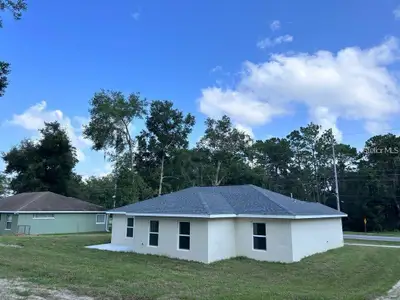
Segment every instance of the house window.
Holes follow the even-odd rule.
[[[49,214],[41,213],[39,214],[35,214],[33,215],[33,219],[52,219],[56,218],[54,216],[54,214]]]
[[[258,250],[267,250],[266,239],[266,224],[264,223],[253,223],[253,249]]]
[[[105,220],[106,218],[105,214],[97,214],[96,217],[96,224],[105,224]]]
[[[12,216],[11,214],[7,214],[6,217],[6,228],[4,229],[8,230],[11,230],[12,224]]]
[[[134,222],[134,218],[132,217],[128,217],[127,220],[127,226],[126,237],[128,237],[132,238],[133,236]]]
[[[149,246],[153,246],[157,247],[158,246],[159,236],[159,221],[150,220],[149,237]]]
[[[190,222],[179,222],[179,235],[178,248],[181,250],[190,250]]]

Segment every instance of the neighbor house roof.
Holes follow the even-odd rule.
[[[104,211],[103,207],[87,202],[74,198],[68,197],[50,192],[32,192],[30,193],[22,193],[1,199],[0,200],[0,212],[18,212],[22,213],[33,212],[97,212]]]
[[[119,213],[131,215],[153,216],[160,215],[168,216],[217,217],[249,217],[253,216],[268,217],[291,218],[336,217],[344,217],[348,215],[319,203],[302,201],[252,185],[239,185],[237,186],[197,187],[188,188],[183,190],[125,206],[108,211],[108,213],[117,214]]]

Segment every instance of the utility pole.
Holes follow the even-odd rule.
[[[335,186],[336,194],[337,206],[337,210],[340,211],[340,206],[339,191],[338,182],[337,173],[336,164],[335,147],[335,142],[333,137],[332,141],[332,145],[333,163],[334,168]]]
[[[116,202],[117,190],[117,181],[118,179],[117,174],[117,170],[114,170],[114,195],[112,196],[113,200],[113,208],[117,207],[116,206]]]
[[[116,206],[116,195],[117,189],[117,185],[115,182],[114,189],[114,195],[112,196],[113,200],[113,208],[117,207]]]

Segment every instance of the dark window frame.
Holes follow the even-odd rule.
[[[127,217],[126,222],[126,238],[133,238],[134,236],[135,219],[134,217]],[[132,226],[129,225],[129,219],[132,219]],[[131,236],[130,236],[129,232],[131,231],[132,232]]]
[[[158,247],[159,245],[159,221],[157,220],[150,220],[149,223],[149,235],[148,246],[153,247]],[[156,228],[152,228],[152,222],[158,222],[155,224],[157,224]],[[156,237],[156,244],[152,244],[152,238]]]
[[[191,226],[190,222],[186,221],[179,221],[178,224],[178,250],[189,251],[190,251],[191,241]],[[188,228],[187,226],[188,231],[184,230],[184,233],[182,233],[182,229],[181,225],[183,224],[188,224]],[[187,240],[188,242],[188,247],[182,247],[182,241],[186,241]]]
[[[252,249],[258,251],[267,251],[267,232],[266,223],[262,223],[254,222],[253,225],[252,244],[253,242]],[[262,246],[258,246],[260,244],[255,241],[261,241]],[[261,230],[258,228],[261,224]]]

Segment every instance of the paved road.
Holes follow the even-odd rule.
[[[346,243],[345,241],[345,245],[361,246],[374,247],[392,248],[400,248],[400,246],[392,245],[388,245],[372,244],[355,243]]]
[[[390,236],[385,236],[367,235],[359,235],[345,234],[343,235],[345,239],[361,240],[378,241],[379,241],[398,242],[400,242],[400,237]]]

